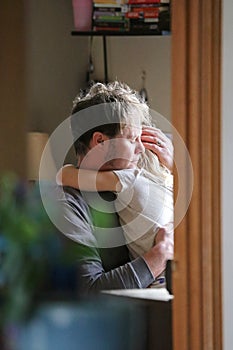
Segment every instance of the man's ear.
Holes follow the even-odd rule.
[[[93,147],[94,146],[96,146],[103,143],[104,141],[109,139],[108,137],[101,132],[94,132],[92,136]]]

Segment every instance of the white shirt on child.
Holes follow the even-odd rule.
[[[120,222],[122,226],[128,247],[130,252],[131,258],[135,258],[142,255],[150,249],[154,245],[156,234],[159,228],[168,224],[173,223],[174,216],[173,199],[173,178],[170,174],[164,179],[157,176],[153,175],[145,170],[136,168],[138,169],[126,169],[114,171],[122,186],[122,191],[117,193],[117,198],[115,203],[115,207],[120,218]]]

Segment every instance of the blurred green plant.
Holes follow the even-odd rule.
[[[37,289],[40,285],[45,275],[46,265],[49,258],[49,252],[47,248],[47,244],[51,238],[51,234],[54,233],[54,227],[50,221],[44,209],[41,199],[38,185],[30,185],[29,183],[20,181],[14,174],[6,174],[0,180],[0,306],[1,322],[3,323],[21,320],[27,316],[32,308],[33,297]]]

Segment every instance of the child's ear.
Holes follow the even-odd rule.
[[[100,132],[94,132],[92,137],[93,145],[93,146],[97,146],[99,144],[103,144],[105,140],[110,139],[107,136]]]

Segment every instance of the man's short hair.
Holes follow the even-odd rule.
[[[110,138],[113,138],[120,133],[125,124],[133,124],[133,119],[136,119],[135,112],[142,122],[144,118],[148,118],[149,113],[149,109],[146,103],[141,98],[137,92],[133,90],[126,84],[115,81],[116,82],[106,84],[96,83],[92,86],[85,96],[80,95],[74,100],[71,115],[71,127],[74,139],[74,146],[77,155],[84,155],[87,153],[93,133],[97,131],[101,132]]]

